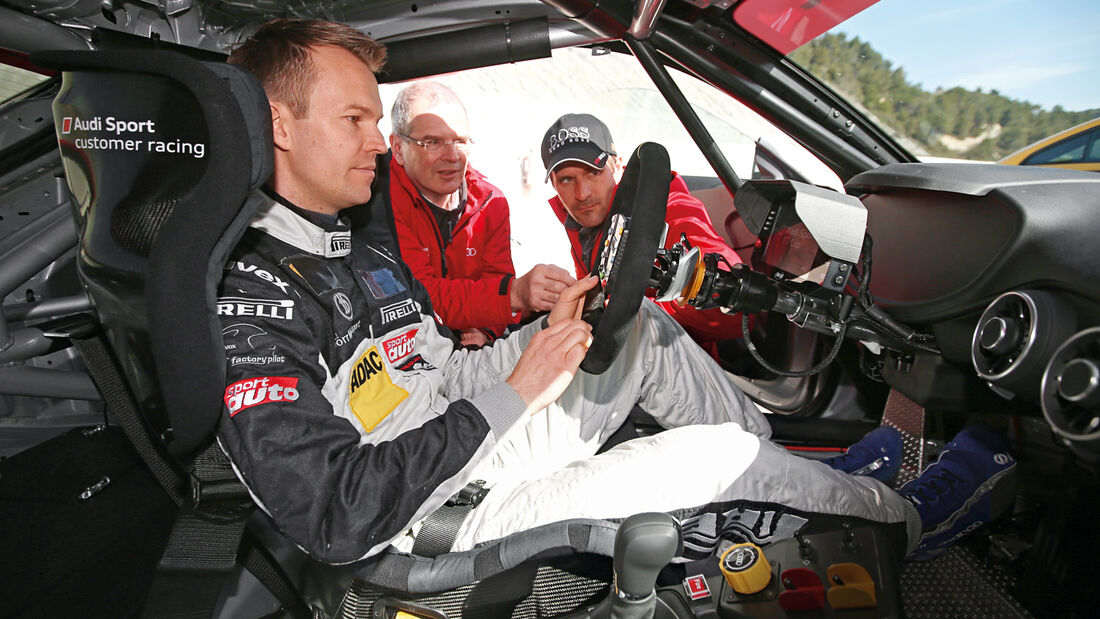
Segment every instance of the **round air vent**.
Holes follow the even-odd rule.
[[[1023,290],[1002,294],[989,305],[979,320],[973,336],[971,351],[972,363],[979,376],[996,386],[1038,402],[1043,371],[1055,350],[1076,328],[1075,314],[1067,303],[1047,292]]]
[[[1100,439],[1100,327],[1094,327],[1079,332],[1063,344],[1055,353],[1045,370],[1042,385],[1042,406],[1044,415],[1056,433],[1076,442],[1084,442]]]

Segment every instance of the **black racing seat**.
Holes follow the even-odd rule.
[[[234,479],[206,481],[211,459],[221,455],[212,439],[223,405],[225,356],[216,314],[216,287],[228,257],[255,214],[245,208],[247,194],[267,180],[273,169],[271,122],[267,100],[256,78],[238,67],[159,51],[44,52],[32,58],[39,65],[64,71],[64,84],[54,104],[54,120],[80,235],[78,273],[95,307],[95,321],[106,345],[100,356],[113,359],[118,381],[105,380],[90,368],[117,422],[123,409],[132,408],[146,438],[128,435],[182,511],[160,566],[162,571],[214,578],[227,579],[225,565],[203,556],[222,530],[204,526],[243,519],[252,503]],[[597,598],[606,596],[616,526],[607,522],[577,520],[543,527],[468,551],[429,558],[390,552],[354,565],[335,568],[313,565],[309,575],[370,591],[363,599],[377,599],[385,592],[414,596],[457,589],[465,597],[475,586],[516,568],[579,555],[599,558]],[[312,564],[257,511],[243,540],[250,551],[275,549],[283,565]],[[156,615],[188,603],[187,588],[159,590],[156,583],[145,613]],[[222,595],[217,607],[222,617],[268,614],[274,599],[269,596],[257,606]],[[382,199],[353,213],[352,222],[364,222],[353,234],[377,235],[390,227],[369,224]],[[323,586],[317,600],[343,595]],[[222,491],[234,509],[217,511]],[[236,558],[239,563],[255,555],[242,549]],[[198,528],[181,531],[181,522],[198,522]],[[229,465],[223,460],[214,462],[224,474]],[[574,603],[591,604],[591,592]],[[172,543],[183,537],[182,551]],[[496,604],[491,594],[485,604]]]

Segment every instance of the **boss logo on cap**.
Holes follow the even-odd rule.
[[[573,126],[571,127],[564,127],[553,133],[548,138],[548,153],[552,153],[558,148],[566,143],[578,141],[591,141],[589,128],[586,126]]]

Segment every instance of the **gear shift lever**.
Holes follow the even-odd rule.
[[[616,534],[613,563],[614,579],[610,608],[612,618],[621,619],[647,618],[653,616],[656,604],[655,583],[660,570],[672,560],[682,549],[682,537],[679,523],[672,517],[663,513],[643,513],[629,517],[620,526]]]

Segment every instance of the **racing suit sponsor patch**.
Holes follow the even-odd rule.
[[[298,377],[293,377],[271,376],[273,377],[260,377],[242,380],[231,384],[226,388],[224,400],[231,417],[243,410],[256,406],[273,402],[294,401],[300,396],[297,389]]]
[[[335,342],[338,347],[341,347],[351,342],[355,334],[360,328],[361,321],[357,321],[351,325],[345,334],[336,336]]]
[[[371,346],[355,363],[351,369],[349,385],[349,407],[367,432],[371,431],[402,401],[408,396],[408,392],[394,384],[389,376],[377,347]]]
[[[286,357],[276,353],[273,348],[269,353],[267,352],[257,354],[253,354],[234,356],[229,357],[230,366],[245,365],[266,365],[270,363],[285,363]]]
[[[294,319],[294,300],[280,300],[258,299],[239,297],[219,297],[217,301],[217,316],[252,316],[286,320]]]
[[[221,335],[225,338],[233,338],[244,337],[249,350],[258,348],[258,343],[263,343],[261,336],[267,335],[267,332],[258,326],[247,323],[236,323],[222,328]],[[234,350],[238,347],[234,344],[226,344],[225,350]]]
[[[403,372],[422,371],[429,371],[437,369],[428,362],[419,354],[414,354],[401,364],[394,367],[396,369]]]
[[[381,308],[381,319],[383,323],[392,322],[413,314],[417,311],[411,299],[405,299],[405,300],[385,306]]]
[[[353,317],[353,309],[351,300],[344,292],[338,291],[333,294],[333,303],[341,315],[347,320],[351,320]]]
[[[241,261],[234,261],[227,266],[227,270],[234,268],[245,273],[250,273],[265,281],[272,283],[280,289],[284,294],[288,293],[288,283],[269,271],[260,268],[255,265],[247,264]]]
[[[407,356],[413,351],[415,343],[415,335],[419,329],[412,329],[412,330],[383,342],[383,350],[387,358],[391,364]]]

